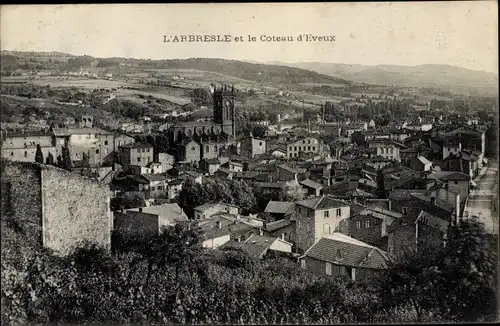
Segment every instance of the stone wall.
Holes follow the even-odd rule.
[[[27,163],[2,161],[1,174],[2,220],[10,219],[16,226],[17,231],[30,242],[38,243],[41,247],[42,241],[42,229],[41,225],[42,213],[42,207],[40,181],[40,165],[33,163]]]
[[[111,192],[108,186],[92,180],[64,170],[44,165],[41,171],[41,179],[43,223],[43,245],[63,254],[69,254],[74,248],[86,243],[92,243],[108,249],[111,245],[111,239],[112,219],[109,204]]]

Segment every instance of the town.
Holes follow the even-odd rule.
[[[202,77],[178,68],[168,73],[146,71],[123,74],[93,63],[93,58],[70,58],[74,63],[87,60],[92,68],[81,66],[68,71],[15,69],[2,76],[2,178],[2,227],[10,231],[8,257],[18,260],[29,256],[23,250],[48,250],[61,260],[90,245],[110,253],[147,250],[143,255],[162,255],[139,272],[155,285],[163,278],[154,271],[176,266],[175,284],[180,287],[193,270],[182,264],[211,255],[235,255],[222,257],[241,269],[275,260],[286,261],[286,266],[273,272],[300,278],[314,277],[348,280],[363,289],[391,273],[395,265],[413,254],[437,252],[460,240],[457,229],[482,225],[485,237],[498,238],[498,101],[489,110],[479,107],[466,109],[437,95],[420,104],[406,89],[351,84],[340,94],[330,96],[331,88],[313,86],[305,92],[289,87],[256,86],[213,80],[200,82]],[[161,302],[159,293],[132,289],[132,276],[128,276],[130,295]],[[181,322],[218,321],[191,311],[182,313]],[[203,278],[228,278],[216,264],[202,272]],[[174,301],[194,300],[177,287]],[[254,316],[254,323],[280,323],[271,317]],[[95,312],[77,312],[64,322],[76,321]],[[357,316],[343,322],[374,320],[371,311],[370,317]],[[137,322],[147,317],[130,316],[120,321]],[[325,310],[324,316],[340,316],[340,310]],[[240,322],[228,309],[226,322]],[[160,313],[154,318],[162,322],[174,317]],[[190,248],[188,239],[198,239],[197,249]],[[313,93],[326,96],[310,103]],[[358,295],[367,300],[372,293],[368,290]],[[280,322],[300,321],[299,315]],[[419,322],[425,317],[417,308]],[[235,288],[229,297],[244,290]],[[11,54],[10,61],[21,60]],[[221,284],[234,284],[224,279]]]

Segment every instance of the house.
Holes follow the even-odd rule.
[[[207,159],[201,160],[199,165],[202,170],[206,172],[210,175],[212,175],[221,167],[221,163],[219,159],[218,158],[215,158],[211,159]]]
[[[428,175],[426,179],[436,180],[440,181],[444,183],[446,189],[459,194],[461,198],[466,198],[469,193],[471,183],[471,179],[470,175],[461,172],[455,171],[441,171],[439,172],[434,172]]]
[[[276,180],[281,181],[294,181],[298,182],[301,180],[305,179],[306,170],[307,169],[290,167],[290,166],[286,164],[281,164],[283,165],[278,165],[276,168]]]
[[[291,242],[295,242],[296,236],[296,232],[295,221],[292,216],[287,216],[287,218],[282,219],[271,222],[264,223],[263,228],[266,235],[273,237],[278,237],[284,240]]]
[[[325,235],[315,242],[299,259],[301,268],[307,270],[336,277],[339,276],[345,276],[354,281],[361,282],[368,282],[385,270],[389,264],[389,259],[386,253],[380,249],[340,233],[334,233]]]
[[[173,226],[180,222],[185,222],[189,220],[180,206],[176,203],[171,204],[167,204],[128,209],[126,210],[114,212],[114,230],[122,235],[131,234],[146,236],[153,236],[159,234],[163,228]]]
[[[167,192],[168,177],[163,174],[144,174],[137,177],[143,178],[147,182],[140,190],[144,193],[146,198],[154,198],[165,195]]]
[[[250,135],[241,139],[240,144],[240,150],[241,156],[249,158],[253,158],[256,155],[262,154],[266,152],[266,140],[264,139],[254,137],[251,133]]]
[[[230,204],[220,203],[208,203],[196,207],[194,210],[195,215],[195,219],[199,220],[209,218],[213,215],[221,213],[225,213],[236,216],[239,212],[239,207]]]
[[[453,155],[458,155],[462,150],[462,145],[459,138],[454,137],[453,138],[449,138],[444,141],[442,150],[443,155],[442,158],[443,160],[447,158],[448,156]]]
[[[205,248],[215,249],[223,245],[232,239],[236,240],[243,241],[253,234],[257,233],[259,229],[250,224],[237,220],[228,217],[223,214],[218,214],[198,221],[198,225],[202,231],[202,247]]]
[[[149,163],[153,162],[153,146],[147,143],[128,143],[130,144],[120,145],[118,154],[119,162],[124,168],[126,168],[131,165],[147,166]]]
[[[349,217],[349,236],[353,237],[353,238],[364,242],[387,251],[387,228],[397,219],[401,218],[402,214],[378,207],[365,209]]]
[[[61,151],[62,145],[58,148],[56,147],[56,143],[52,133],[40,131],[23,131],[19,132],[13,132],[9,131],[2,135],[2,157],[12,161],[35,162],[35,160],[37,145],[40,145],[45,161],[50,152],[55,159],[63,152]]]
[[[320,184],[310,179],[306,179],[302,181],[301,180],[300,184],[302,187],[306,189],[308,197],[309,196],[317,197],[321,195],[321,191],[323,190],[323,186]]]
[[[405,139],[409,138],[412,134],[412,132],[407,129],[390,129],[389,132],[389,139],[397,141],[401,143],[405,141]]]
[[[291,202],[269,201],[269,202],[266,207],[264,212],[269,214],[275,218],[277,220],[283,219],[292,214],[294,211],[295,203]]]
[[[433,164],[433,163],[423,156],[418,156],[412,158],[408,160],[408,164],[410,168],[416,171],[422,172],[426,172],[431,171]]]
[[[443,246],[450,223],[423,210],[418,214],[413,214],[405,215],[401,218],[394,221],[388,228],[388,252],[390,256],[395,257],[401,256],[418,248],[438,248]]]
[[[474,178],[478,175],[479,171],[479,153],[470,153],[463,151],[457,155],[450,155],[442,162],[441,166],[444,171],[454,171],[461,172],[467,174],[472,178]]]
[[[177,179],[170,180],[167,184],[167,195],[168,199],[173,199],[177,197],[182,190],[183,185],[184,181],[182,178],[175,178]]]
[[[369,142],[369,148],[376,148],[376,155],[379,156],[397,161],[397,162],[401,162],[401,158],[400,151],[401,150],[406,148],[406,146],[398,142],[393,140],[380,139],[378,140],[373,140]]]
[[[288,253],[292,253],[292,244],[282,239],[259,235],[252,234],[244,241],[229,241],[224,244],[221,248],[239,249],[244,251],[252,257],[256,259],[260,259],[264,257],[270,250],[275,251]]]
[[[306,138],[299,139],[291,142],[287,144],[287,158],[299,157],[299,153],[310,153],[321,154],[325,151],[325,147],[322,141],[313,137],[304,137]]]
[[[302,200],[297,202],[295,207],[297,244],[299,250],[304,252],[324,235],[339,231],[344,233],[348,232],[347,218],[351,215],[351,208],[348,203],[334,198],[330,196],[321,196],[321,197]]]
[[[229,171],[234,172],[243,172],[244,163],[237,161],[231,161],[231,160],[225,164],[223,164],[228,166]]]

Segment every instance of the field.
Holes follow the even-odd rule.
[[[126,86],[131,85],[124,81],[111,80],[97,79],[77,78],[67,77],[35,77],[32,81],[27,77],[12,76],[14,77],[1,77],[1,83],[13,83],[24,82],[31,83],[44,86],[49,85],[54,88],[62,88],[73,87],[82,88],[87,90],[91,90],[99,88],[111,89]]]

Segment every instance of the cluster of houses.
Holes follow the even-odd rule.
[[[163,228],[191,219],[196,221],[203,232],[203,248],[210,249],[238,248],[259,259],[273,252],[295,257],[300,268],[334,276],[343,275],[357,281],[366,281],[387,267],[390,260],[409,250],[425,246],[441,246],[445,243],[447,228],[462,218],[469,191],[474,185],[473,181],[485,163],[485,126],[478,123],[470,124],[442,123],[424,127],[425,123],[394,125],[376,129],[373,122],[321,123],[317,134],[301,128],[292,128],[279,136],[254,137],[250,132],[237,137],[234,121],[234,104],[230,89],[222,89],[214,93],[214,119],[209,121],[182,122],[170,126],[163,132],[169,139],[170,153],[158,153],[152,144],[138,142],[131,136],[94,128],[92,116],[82,117],[79,128],[58,128],[45,132],[3,134],[2,157],[12,161],[34,162],[38,144],[45,158],[50,152],[55,159],[61,155],[63,147],[68,147],[76,169],[85,152],[95,172],[96,182],[107,184],[117,198],[130,193],[142,193],[147,203],[141,207],[121,208],[113,212],[109,232],[157,234]],[[208,203],[194,208],[193,216],[188,217],[176,201],[186,180],[201,184],[208,179],[229,179],[243,181],[258,191],[281,191],[291,183],[302,190],[302,197],[294,201],[269,201],[263,211],[272,220],[265,220],[256,215],[243,215],[239,207],[224,202]]]

